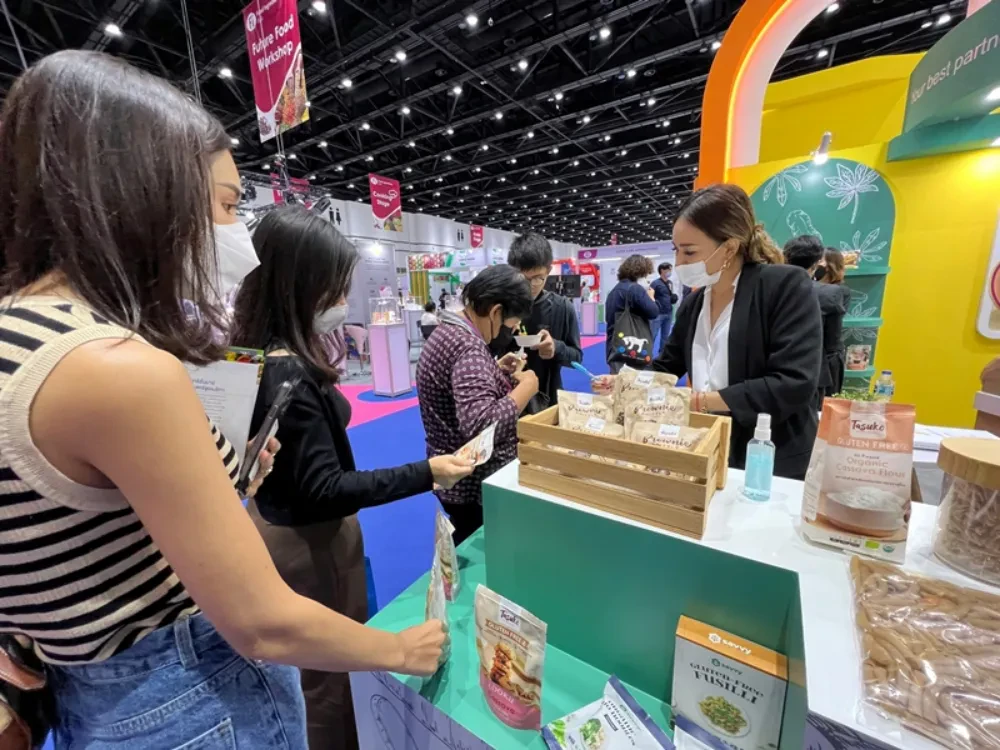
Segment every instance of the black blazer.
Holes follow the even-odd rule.
[[[363,508],[376,506],[431,490],[433,486],[433,478],[428,461],[424,460],[391,468],[357,471],[347,432],[351,409],[347,399],[297,357],[267,357],[251,424],[251,435],[258,431],[282,383],[286,380],[301,379],[279,424],[277,435],[282,447],[275,459],[273,472],[262,485],[256,496],[258,510],[264,519],[273,525],[298,526],[326,522],[353,515]]]
[[[733,419],[730,466],[744,468],[747,442],[752,439],[758,413],[769,413],[772,417],[772,441],[776,444],[775,475],[799,479],[804,478],[817,430],[817,392],[822,356],[822,327],[820,311],[812,281],[804,270],[794,266],[745,264],[736,292],[729,331],[729,386],[719,393],[728,405]],[[688,296],[681,305],[669,339],[653,368],[680,376],[690,373],[693,339],[704,299],[704,289],[699,289]]]

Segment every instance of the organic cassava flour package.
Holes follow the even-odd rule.
[[[915,410],[911,405],[861,402],[827,398],[824,402],[819,428],[805,482],[802,511],[802,533],[811,541],[897,562],[904,561],[910,511]]]
[[[710,625],[682,616],[677,627],[672,694],[672,706],[675,724],[674,742],[680,750],[760,750],[778,747],[787,683],[787,657]]]

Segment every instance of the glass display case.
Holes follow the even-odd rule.
[[[397,299],[390,297],[376,297],[370,299],[371,325],[385,325],[403,322],[400,303]]]
[[[403,308],[406,310],[423,310],[423,304],[420,300],[413,296],[406,296],[403,300]]]

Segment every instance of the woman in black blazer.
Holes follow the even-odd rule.
[[[692,410],[731,414],[733,421],[730,465],[744,468],[747,443],[752,437],[759,412],[772,416],[772,439],[776,446],[775,475],[804,479],[817,429],[817,390],[822,354],[822,332],[820,312],[810,277],[802,269],[781,265],[781,254],[762,227],[756,223],[750,199],[742,189],[733,185],[716,185],[695,192],[682,207],[674,223],[673,239],[676,247],[675,273],[682,284],[696,288],[682,303],[670,339],[653,368],[679,375],[688,374],[693,389]]]
[[[356,513],[362,508],[377,506],[433,489],[434,484],[449,488],[472,472],[471,464],[449,455],[373,471],[357,471],[347,432],[351,416],[350,402],[335,388],[338,375],[322,348],[321,336],[340,327],[347,315],[346,299],[358,253],[326,219],[301,207],[292,205],[268,213],[257,228],[253,240],[261,265],[247,277],[236,299],[233,340],[239,346],[266,350],[266,359],[250,430],[257,432],[284,381],[297,383],[276,435],[282,446],[264,491],[259,490],[250,512],[280,574],[294,591],[364,623],[368,610],[363,541]],[[358,746],[348,676],[302,669],[301,678],[306,704],[310,750],[354,748]]]

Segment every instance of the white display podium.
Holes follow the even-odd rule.
[[[373,381],[373,391],[375,395],[393,397],[409,392],[411,388],[409,353],[409,341],[407,335],[407,324],[402,322],[386,324],[374,324],[369,327],[369,342]]]
[[[599,335],[598,310],[598,302],[582,302],[581,307],[581,334],[587,336]]]

